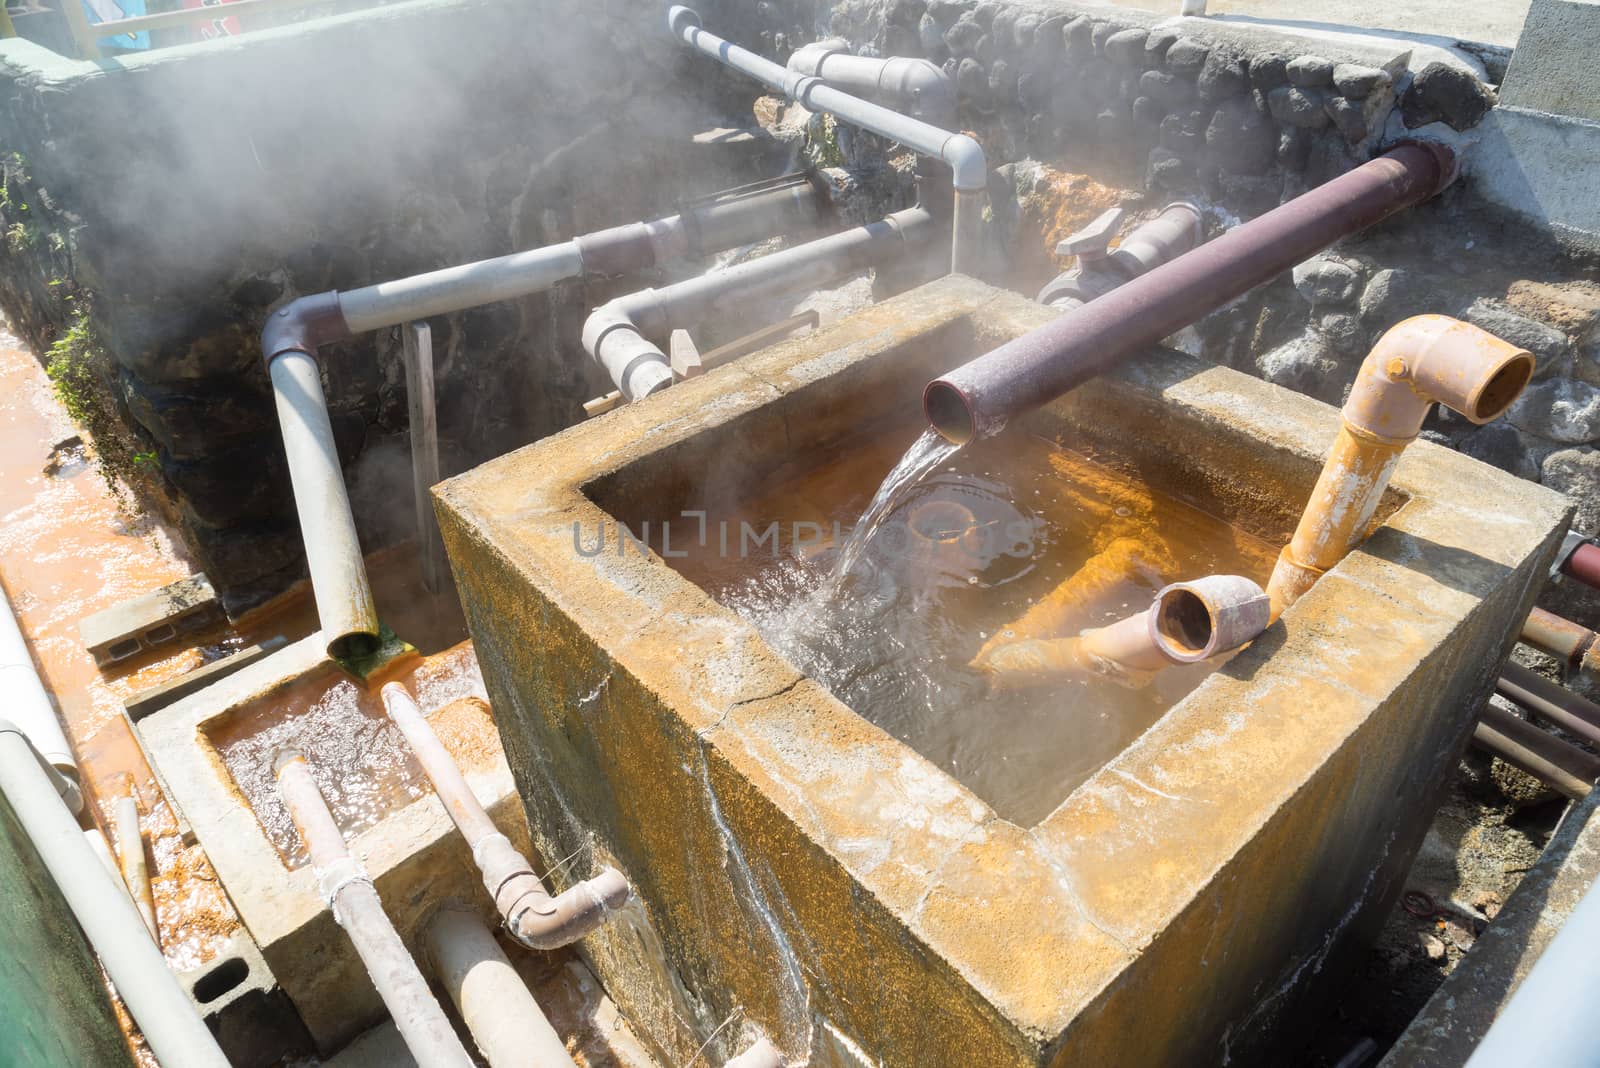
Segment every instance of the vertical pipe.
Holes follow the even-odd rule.
[[[228,1068],[228,1062],[155,945],[142,929],[142,918],[125,891],[107,871],[58,794],[36,752],[20,728],[0,720],[0,797],[11,809],[73,913],[111,981],[159,1063],[170,1068]]]
[[[4,696],[4,715],[21,729],[45,763],[59,773],[54,780],[69,808],[75,813],[81,812],[83,803],[79,775],[74,756],[52,702],[37,672],[14,610],[4,590],[0,588],[0,651],[0,691]]]
[[[371,653],[378,645],[378,621],[345,486],[316,359],[303,351],[293,350],[276,354],[269,367],[319,618],[330,657],[341,658]]]
[[[290,752],[278,758],[277,776],[280,793],[295,825],[305,843],[322,890],[337,922],[347,933],[401,1035],[420,1068],[471,1068],[472,1062],[386,914],[371,879],[352,856],[303,756]]]
[[[444,986],[490,1068],[576,1068],[565,1045],[479,915],[463,906],[446,905],[438,910],[425,926],[423,938],[436,978]]]
[[[953,225],[951,272],[977,277],[980,273],[983,254],[983,202],[985,194],[983,190],[957,190],[955,194]]]
[[[434,366],[430,327],[424,322],[409,322],[402,325],[402,345],[406,376],[418,543],[424,586],[431,593],[440,593],[443,583],[444,549],[431,504],[430,488],[440,480],[440,470],[434,382]]]
[[[159,946],[160,940],[143,836],[140,828],[138,803],[133,794],[117,798],[114,808],[114,829],[120,861],[121,874],[152,938]]]

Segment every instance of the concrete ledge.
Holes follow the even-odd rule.
[[[1600,157],[1600,121],[1566,117],[1504,104],[1493,108],[1473,133],[1477,141],[1471,152],[1468,173],[1479,196],[1527,221],[1532,226],[1549,230],[1558,240],[1588,252],[1600,252],[1600,197],[1595,196],[1595,170]]]

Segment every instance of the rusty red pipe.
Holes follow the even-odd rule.
[[[924,409],[931,426],[958,444],[999,431],[1011,416],[1046,403],[1206,315],[1329,246],[1441,191],[1454,177],[1454,154],[1443,145],[1415,143],[1398,147],[1173,260],[1038,329],[1009,342],[931,382],[924,391]]]
[[[1506,663],[1495,689],[1503,696],[1564,731],[1593,745],[1600,746],[1600,706],[1516,663]]]
[[[1600,668],[1600,634],[1573,621],[1536,607],[1531,612],[1520,634],[1522,641],[1563,660],[1566,667],[1582,669]]]
[[[1578,546],[1561,565],[1562,572],[1596,589],[1600,589],[1600,545],[1586,543]]]

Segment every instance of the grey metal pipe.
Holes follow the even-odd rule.
[[[789,175],[689,202],[679,214],[584,235],[571,241],[339,293],[332,291],[301,297],[273,311],[262,331],[262,348],[273,384],[320,623],[334,657],[360,655],[377,647],[378,619],[332,437],[316,362],[319,346],[362,332],[541,291],[567,278],[630,272],[681,255],[710,252],[813,225],[825,215],[825,196],[807,175]]]
[[[146,931],[136,906],[93,850],[58,793],[38,753],[21,727],[0,719],[0,791],[66,901],[118,993],[158,1061],[171,1068],[227,1068],[229,1063]]]
[[[576,1068],[565,1044],[478,914],[463,905],[443,905],[424,927],[423,940],[436,977],[445,988],[490,1068]]]
[[[455,763],[404,686],[393,681],[382,688],[381,695],[391,719],[400,730],[454,823],[471,849],[486,888],[514,938],[532,949],[549,950],[569,945],[604,923],[630,896],[629,884],[616,869],[608,867],[592,878],[578,883],[557,896],[550,895],[526,859],[493,823]]]
[[[4,695],[6,716],[22,730],[47,766],[57,772],[51,779],[74,815],[82,810],[83,799],[76,761],[52,702],[38,674],[8,595],[0,588],[0,650],[0,694]]]
[[[848,50],[848,42],[836,39],[816,42],[800,47],[788,57],[787,68],[797,74],[819,77],[829,85],[854,93],[892,99],[913,116],[934,125],[954,124],[956,118],[957,94],[954,81],[941,67],[926,59],[899,57],[878,58],[853,55]]]
[[[1504,1068],[1509,1065],[1600,1066],[1600,1044],[1588,1008],[1592,993],[1600,983],[1600,955],[1593,950],[1600,938],[1600,882],[1596,882],[1585,894],[1527,974],[1466,1063],[1466,1068]]]
[[[1474,744],[1545,783],[1570,799],[1579,800],[1588,795],[1600,774],[1600,759],[1560,739],[1537,726],[1492,704],[1485,705],[1473,735]]]
[[[319,365],[314,356],[301,351],[285,351],[271,360],[269,368],[293,490],[302,527],[307,562],[321,626],[330,657],[362,656],[378,647],[379,623],[346,490],[321,381]]]
[[[976,272],[981,245],[981,197],[987,186],[988,169],[983,150],[976,140],[960,132],[953,132],[859,98],[825,84],[821,78],[792,71],[702,29],[699,15],[687,6],[675,5],[668,11],[668,28],[681,42],[749,76],[813,111],[822,111],[911,148],[921,154],[942,159],[951,167],[956,197],[955,237],[952,242],[952,271],[971,274]],[[962,193],[968,194],[964,208]]]
[[[932,236],[934,229],[932,215],[922,207],[893,213],[882,220],[832,235],[720,271],[712,272],[658,289],[649,289],[619,297],[591,313],[582,333],[584,348],[604,367],[626,399],[634,402],[672,384],[670,361],[660,347],[675,322],[703,317],[767,295],[813,289],[840,276],[890,260]]]
[[[279,792],[305,844],[321,890],[337,922],[346,932],[401,1035],[420,1068],[472,1068],[471,1059],[386,914],[371,878],[352,856],[303,756],[293,752],[279,755],[276,770]]]

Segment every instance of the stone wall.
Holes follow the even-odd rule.
[[[161,475],[197,561],[236,605],[281,588],[304,567],[273,406],[256,339],[265,311],[298,295],[365,284],[534,246],[672,210],[677,201],[772,173],[771,146],[694,141],[724,108],[725,83],[672,45],[652,0],[415,0],[368,11],[97,64],[65,60],[25,40],[0,42],[0,154],[7,178],[1,203],[0,308],[36,350],[76,361],[86,404],[110,412],[93,430],[127,429],[115,456]],[[576,343],[586,310],[612,294],[650,283],[634,277],[492,306],[434,322],[440,422],[447,474],[578,420],[582,401],[610,389]],[[383,332],[327,349],[324,367],[333,420],[368,548],[411,533],[404,390],[397,333]]]

